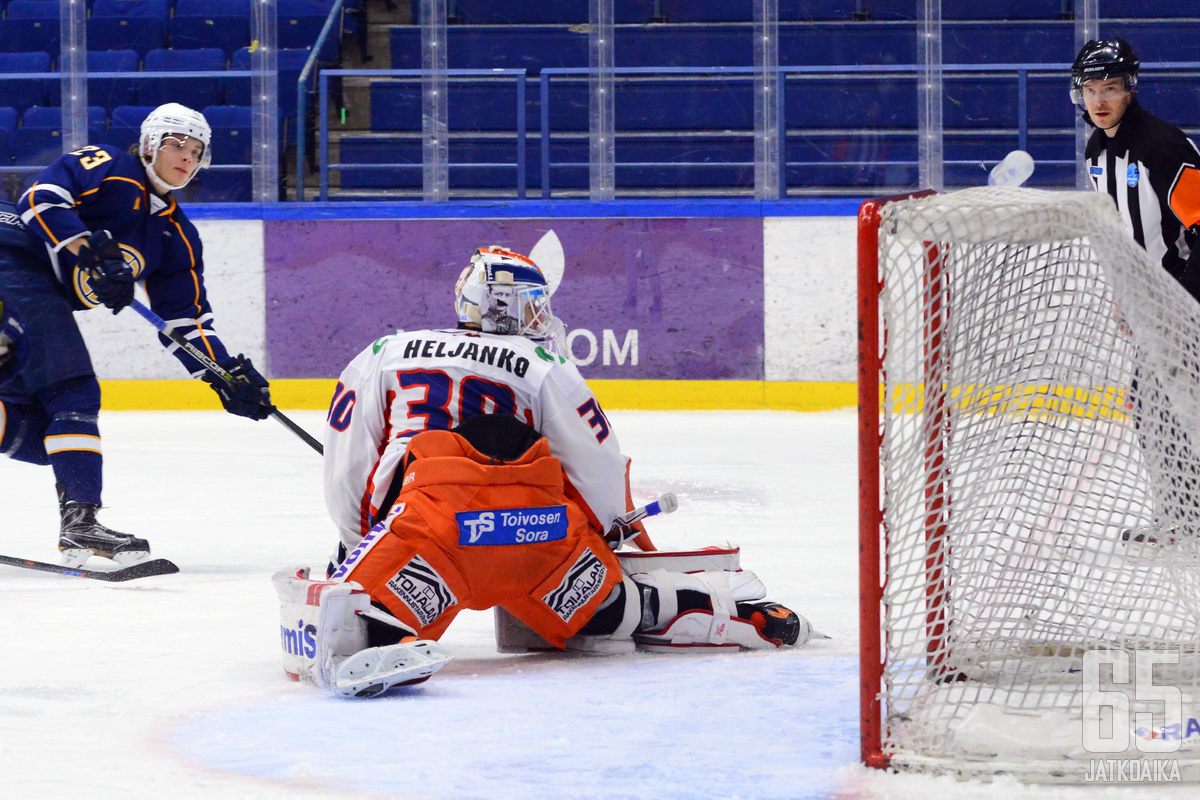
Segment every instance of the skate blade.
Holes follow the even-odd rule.
[[[94,554],[92,550],[84,548],[72,548],[60,551],[62,565],[74,569],[81,568]]]
[[[61,562],[64,566],[75,569],[83,567],[90,558],[95,557],[110,559],[121,567],[125,567],[140,563],[149,559],[150,551],[129,551],[110,555],[85,548],[71,548],[61,551]]]

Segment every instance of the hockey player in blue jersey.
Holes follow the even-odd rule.
[[[213,329],[212,314],[204,289],[202,247],[196,229],[176,203],[171,191],[185,187],[198,170],[209,165],[211,130],[202,114],[176,103],[158,107],[142,122],[139,144],[128,153],[114,147],[90,145],[62,156],[42,172],[14,206],[0,203],[0,296],[28,339],[28,359],[14,375],[0,374],[0,453],[18,460],[52,467],[57,484],[61,519],[59,547],[68,563],[81,563],[93,554],[128,563],[143,558],[150,550],[147,540],[109,529],[96,520],[102,489],[102,448],[97,419],[101,403],[99,384],[73,312],[104,306],[117,313],[133,300],[135,282],[142,282],[154,311],[238,380],[233,388],[210,376],[199,363],[160,334],[161,341],[193,376],[208,379],[229,412],[258,420],[272,412],[267,382],[245,356],[231,357]]]

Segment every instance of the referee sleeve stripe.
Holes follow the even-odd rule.
[[[1181,168],[1174,182],[1168,195],[1170,207],[1186,229],[1200,222],[1200,169],[1194,166],[1185,164]]]

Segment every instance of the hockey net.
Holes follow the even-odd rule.
[[[1126,232],[1109,198],[1103,194],[988,188],[864,204],[859,216],[860,420],[863,759],[870,765],[979,775],[1008,773],[1027,780],[1083,781],[1088,760],[1171,758],[1185,779],[1200,779],[1200,466],[1192,437],[1200,437],[1200,307]]]

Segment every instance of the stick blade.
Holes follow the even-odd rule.
[[[110,582],[120,582],[154,576],[178,573],[179,569],[177,565],[166,559],[156,558],[109,571],[89,570],[87,576]]]

